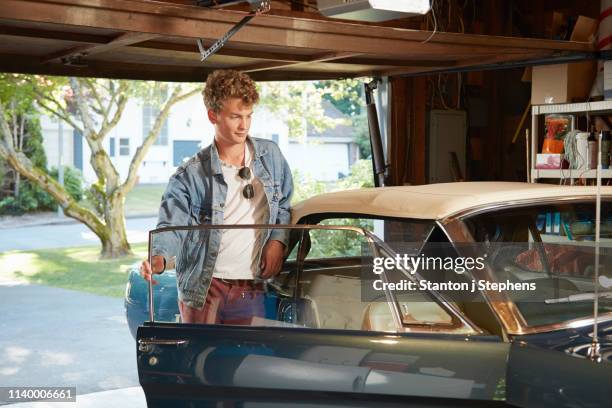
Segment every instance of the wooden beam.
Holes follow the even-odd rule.
[[[426,184],[427,165],[426,146],[427,132],[426,125],[427,121],[426,117],[427,113],[426,103],[427,97],[427,77],[417,77],[415,78],[408,78],[409,90],[409,105],[408,109],[409,123],[409,140],[408,171],[407,178],[410,183],[414,185]]]
[[[154,34],[134,33],[122,33],[107,43],[101,44],[87,44],[69,48],[49,55],[43,58],[41,62],[46,63],[58,61],[65,61],[75,57],[85,57],[111,51],[123,47],[151,40],[160,36]]]
[[[249,73],[253,72],[297,66],[316,63],[328,62],[340,59],[351,58],[351,57],[361,55],[356,53],[333,53],[329,54],[322,54],[314,57],[307,61],[294,62],[288,63],[278,62],[274,62],[255,64],[243,67],[236,67],[241,71]]]
[[[381,52],[400,57],[434,55],[438,56],[456,52],[476,55],[493,51],[503,48],[505,53],[522,53],[528,50],[556,50],[593,51],[593,45],[586,43],[504,37],[497,37],[450,33],[438,33],[426,44],[421,43],[428,37],[429,32],[423,31],[361,25],[352,23],[334,22],[262,15],[257,17],[232,38],[232,42],[247,44],[257,47],[270,46],[318,50],[322,52],[355,52],[375,55]],[[240,12],[214,10],[156,2],[127,0],[3,0],[3,6],[0,10],[0,19],[6,19],[102,28],[123,31],[132,31],[167,36],[218,39],[245,15]]]
[[[388,144],[387,155],[390,165],[388,172],[387,185],[396,186],[402,186],[407,179],[409,170],[408,169],[411,135],[409,126],[410,122],[409,108],[411,103],[408,83],[412,80],[409,78],[391,78],[389,82],[391,98],[390,109],[389,143]]]
[[[208,74],[216,68],[203,66],[194,66],[161,65],[107,61],[87,60],[85,66],[74,66],[58,64],[40,64],[38,57],[27,57],[20,55],[4,54],[0,61],[0,72],[8,72],[53,75],[126,79],[163,81],[174,82],[204,82]],[[267,71],[255,72],[250,76],[257,81],[310,80],[323,80],[336,79],[342,77],[354,77],[359,75],[349,74],[343,71],[335,71],[323,72],[294,70],[296,71]]]
[[[84,45],[103,45],[109,43],[114,38],[106,35],[73,32],[42,29],[38,28],[7,26],[0,25],[0,35],[20,38],[19,37],[50,40],[58,40],[62,41],[84,43]],[[131,48],[139,48],[155,50],[165,50],[191,54],[196,56],[199,61],[199,52],[196,43],[190,39],[185,39],[186,42],[175,42],[163,41],[159,36],[157,40],[144,41],[128,46]],[[296,62],[307,61],[311,57],[307,55],[262,51],[258,51],[256,57],[258,59],[274,61]],[[215,54],[220,55],[253,58],[254,56],[252,50],[238,49],[233,48],[230,46],[225,46]],[[211,45],[214,41],[204,41],[206,45]]]
[[[389,70],[377,71],[373,74],[376,76],[397,76],[424,73],[452,68],[457,68],[472,67],[482,65],[487,65],[500,64],[506,62],[514,62],[527,61],[535,59],[543,59],[552,55],[552,51],[541,51],[515,55],[510,55],[498,54],[486,57],[462,59],[451,64],[425,67],[414,65],[402,68],[394,68]]]
[[[0,25],[0,35],[8,36],[82,43],[93,46],[106,44],[113,40],[107,35],[89,34],[33,28],[29,28]],[[335,62],[342,64],[371,65],[380,65],[400,67],[429,67],[436,68],[456,65],[456,61],[450,60],[432,60],[400,59],[381,54],[379,58],[371,56],[338,58]],[[304,62],[308,63],[312,60],[312,56],[300,54],[278,53],[266,51],[260,51],[254,56],[252,51],[248,50],[232,48],[230,44],[217,51],[216,55],[250,58],[273,61],[292,63]],[[129,46],[129,48],[147,49],[156,52],[160,51],[177,53],[199,60],[198,50],[195,42],[188,43],[184,42],[169,42],[158,36],[158,39],[136,43]],[[214,41],[205,41],[205,45],[209,46]],[[346,55],[357,55],[350,53]]]
[[[113,40],[106,35],[101,35],[19,27],[0,25],[0,35],[21,38],[29,38],[84,43],[81,45],[95,47],[107,44]],[[351,53],[341,54],[332,54],[334,57],[333,61],[339,64],[358,65],[383,65],[391,67],[415,67],[440,68],[456,65],[456,61],[450,60],[433,60],[399,59],[383,55],[379,58],[371,56],[355,57],[358,53]],[[171,42],[158,39],[135,43],[128,46],[126,51],[137,50],[148,51],[153,55],[166,55],[171,58],[174,54],[187,60],[199,61],[199,53],[195,43]],[[269,64],[270,69],[289,66],[299,63],[312,63],[314,59],[312,56],[299,54],[276,53],[264,51],[258,51],[255,59],[280,62],[281,64]],[[248,58],[254,58],[252,51],[225,46],[216,53],[220,56],[226,56]],[[67,50],[61,50],[57,55],[51,55],[44,58],[43,62],[49,62],[56,58],[60,58]],[[78,51],[78,45],[68,49]]]

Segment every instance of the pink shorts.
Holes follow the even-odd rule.
[[[265,317],[265,299],[263,285],[252,280],[228,280],[212,278],[205,304],[202,309],[196,309],[186,305],[182,301],[178,301],[182,323],[218,324],[241,325],[250,325],[253,317]]]

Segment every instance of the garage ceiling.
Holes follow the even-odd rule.
[[[382,75],[416,74],[442,70],[540,60],[552,58],[569,59],[593,52],[593,46],[588,43],[450,33],[437,33],[427,42],[430,32],[326,19],[295,12],[275,13],[258,16],[232,38],[226,46],[204,63],[201,62],[195,39],[202,38],[208,47],[247,14],[243,11],[199,8],[186,2],[129,0],[2,0],[0,11],[0,71],[30,73],[176,81],[202,81],[211,69],[232,68],[249,72],[256,80],[300,80]]]

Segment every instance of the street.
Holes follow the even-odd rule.
[[[19,227],[0,229],[0,253],[15,250],[28,250],[39,249],[72,247],[99,244],[99,240],[83,223],[70,223],[66,224]],[[156,222],[156,217],[149,217],[145,218],[132,218],[126,219],[126,224],[128,239],[129,243],[146,242],[148,238],[148,231],[155,228]]]

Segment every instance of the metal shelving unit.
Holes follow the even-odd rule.
[[[539,138],[538,132],[539,116],[549,114],[572,114],[571,126],[571,130],[575,130],[575,115],[583,114],[612,113],[612,101],[598,101],[596,102],[573,103],[567,104],[558,104],[536,105],[532,106],[531,144],[530,161],[531,176],[530,181],[535,183],[538,179],[545,178],[570,179],[573,184],[573,179],[586,178],[596,178],[596,170],[574,169],[535,169],[536,157],[538,152]],[[602,169],[602,178],[612,178],[612,169]]]

